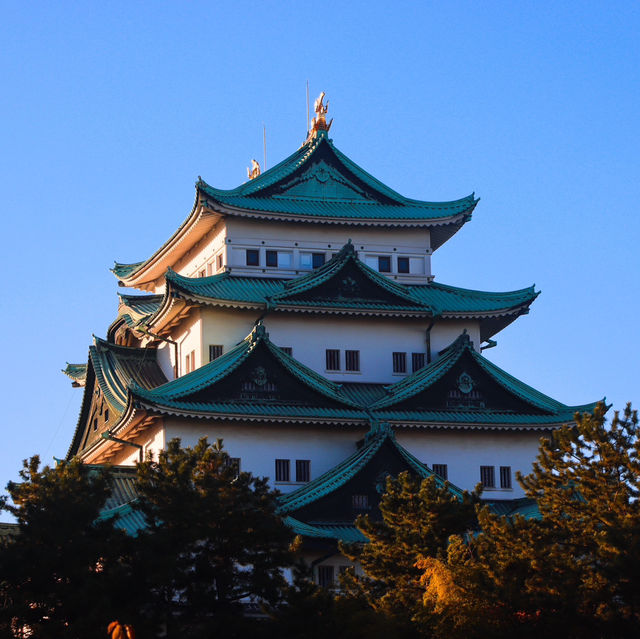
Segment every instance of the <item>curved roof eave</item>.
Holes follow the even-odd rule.
[[[118,278],[122,285],[128,287],[137,287],[148,291],[150,283],[164,274],[168,267],[173,265],[198,241],[216,224],[220,217],[217,213],[202,206],[199,200],[200,191],[196,187],[196,196],[191,212],[169,239],[146,260],[132,264],[116,264],[111,270]]]

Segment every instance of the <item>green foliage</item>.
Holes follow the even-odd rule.
[[[0,612],[0,629],[4,636],[12,636],[12,629],[29,626],[33,638],[92,637],[96,628],[104,628],[116,613],[122,613],[128,598],[126,584],[130,582],[128,568],[122,557],[128,542],[124,534],[114,529],[110,521],[99,521],[98,516],[110,492],[108,473],[89,468],[78,461],[40,469],[39,457],[24,460],[20,483],[10,482],[7,488],[14,505],[4,502],[1,508],[16,517],[19,527],[18,533],[0,545],[0,598],[2,605]]]
[[[478,501],[477,492],[463,494],[461,500],[450,492],[447,485],[441,485],[433,478],[420,480],[404,472],[395,479],[388,478],[385,493],[380,501],[381,521],[375,521],[367,516],[359,517],[356,524],[369,540],[369,544],[342,546],[343,553],[351,559],[360,563],[364,571],[364,576],[347,575],[343,581],[346,596],[367,601],[373,609],[404,625],[405,633],[427,630],[432,623],[430,611],[422,604],[423,588],[419,582],[423,571],[415,564],[424,557],[440,557],[446,554],[448,539],[453,534],[461,534],[473,527],[475,519],[474,504]]]
[[[453,539],[445,559],[436,567],[428,562],[422,564],[424,600],[439,610],[439,636],[451,638],[494,636],[589,638],[598,639],[635,637],[640,626],[640,591],[637,584],[640,573],[640,505],[638,501],[640,474],[640,434],[636,413],[628,406],[622,417],[617,412],[608,427],[605,421],[605,406],[600,404],[594,413],[577,416],[576,427],[565,427],[542,441],[539,455],[531,474],[519,478],[528,496],[537,499],[541,515],[539,519],[497,517],[484,508],[479,513],[480,533],[469,544],[461,538]],[[433,579],[437,573],[452,587],[440,591]]]
[[[179,439],[173,439],[155,461],[149,458],[138,466],[139,507],[150,525],[139,536],[139,574],[144,574],[144,589],[152,595],[148,605],[149,612],[167,624],[170,637],[175,627],[192,637],[208,637],[222,630],[229,636],[245,636],[251,623],[242,617],[242,603],[250,600],[272,605],[280,598],[285,585],[281,569],[292,563],[291,534],[276,512],[276,493],[268,488],[267,481],[243,472],[237,475],[219,440],[214,446],[202,438],[194,448],[181,448]]]

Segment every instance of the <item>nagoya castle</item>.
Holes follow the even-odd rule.
[[[473,194],[447,203],[407,199],[366,172],[341,152],[329,136],[328,106],[320,95],[306,140],[297,151],[264,173],[254,160],[246,182],[231,190],[220,190],[198,179],[193,209],[171,237],[148,258],[131,264],[116,263],[112,270],[119,285],[142,293],[119,295],[118,313],[103,338],[94,338],[86,364],[69,364],[65,371],[85,391],[80,414],[68,453],[88,463],[115,465],[115,490],[107,506],[130,530],[141,524],[129,503],[135,497],[131,470],[141,455],[156,454],[175,436],[192,446],[202,437],[221,438],[237,469],[266,477],[282,494],[279,507],[289,526],[304,538],[304,548],[321,584],[331,583],[345,559],[337,553],[337,541],[363,539],[353,523],[360,512],[379,517],[377,506],[387,476],[405,471],[449,481],[452,492],[483,484],[483,497],[498,513],[525,512],[533,507],[515,481],[515,471],[529,472],[542,435],[572,420],[575,411],[592,411],[595,404],[570,407],[541,393],[493,364],[484,354],[501,330],[527,312],[538,294],[532,287],[506,292],[473,291],[434,280],[431,256],[470,220],[478,201]]]

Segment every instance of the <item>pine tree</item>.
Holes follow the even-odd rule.
[[[124,534],[114,529],[112,522],[99,519],[99,513],[110,492],[109,474],[89,467],[76,460],[51,468],[47,466],[41,469],[39,458],[35,456],[23,462],[20,483],[9,482],[7,488],[14,504],[3,501],[2,509],[12,514],[18,522],[18,531],[0,546],[0,628],[6,637],[28,628],[28,636],[38,639],[67,637],[82,638],[102,633],[113,618],[124,613],[129,597],[130,572],[125,560],[127,540]]]
[[[461,499],[448,490],[447,484],[441,484],[433,477],[421,480],[405,472],[394,479],[388,477],[385,493],[380,502],[381,521],[377,521],[365,515],[358,518],[356,524],[370,542],[361,546],[351,545],[342,547],[343,554],[360,563],[364,572],[364,577],[346,576],[343,585],[348,596],[365,599],[374,610],[383,613],[403,626],[405,636],[428,633],[433,622],[431,612],[422,603],[424,588],[419,584],[423,571],[416,565],[419,560],[428,557],[437,558],[446,555],[449,537],[454,534],[462,534],[473,527],[475,519],[474,504],[477,500],[477,493],[471,494],[465,493]]]
[[[260,479],[234,468],[220,441],[212,445],[202,438],[194,448],[181,448],[179,439],[173,439],[155,461],[149,458],[138,466],[137,488],[140,495],[139,507],[149,526],[139,534],[141,567],[138,572],[145,575],[143,589],[152,594],[147,613],[166,624],[169,636],[209,637],[224,630],[226,637],[251,634],[251,620],[245,618],[243,605],[249,602],[271,604],[278,600],[285,584],[281,569],[292,563],[290,532],[276,512],[276,493],[269,489],[266,478]]]

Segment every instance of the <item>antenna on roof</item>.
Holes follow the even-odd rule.
[[[308,134],[309,129],[310,115],[310,110],[309,89],[309,82],[307,79],[306,84],[306,95],[307,111],[307,115],[306,126],[305,130]]]
[[[266,172],[267,166],[267,161],[266,140],[266,126],[263,121],[263,154],[264,152],[263,158],[264,162],[263,163],[263,170],[265,170]]]

